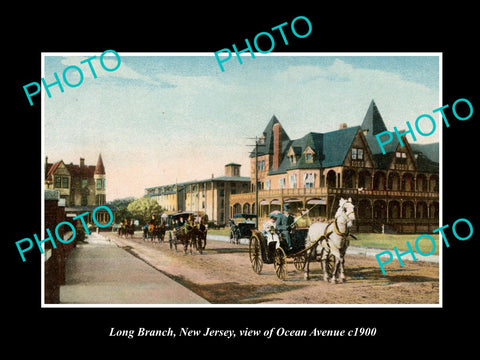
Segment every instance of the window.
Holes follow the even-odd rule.
[[[279,182],[280,189],[284,189],[285,187],[285,178],[281,178],[280,177]]]
[[[88,180],[86,179],[82,179],[82,188],[86,188],[88,183]]]
[[[267,179],[265,183],[265,188],[266,190],[270,190],[270,186],[271,182],[270,179]]]
[[[97,179],[96,184],[96,189],[102,189],[102,179]]]
[[[296,174],[291,174],[290,177],[290,188],[296,188]]]
[[[313,158],[312,154],[308,153],[309,154],[305,154],[305,159],[307,163],[311,163],[313,162]]]
[[[304,184],[305,188],[313,188],[314,186],[314,173],[304,173]]]
[[[363,160],[363,149],[358,149],[357,152],[357,156],[359,160]]]
[[[265,170],[265,160],[260,160],[262,161],[258,161],[258,170],[260,171]]]
[[[68,188],[69,186],[69,178],[67,177],[62,177],[62,188]]]
[[[59,177],[55,176],[54,179],[54,187],[56,188],[60,188],[61,186],[61,177]]]
[[[364,153],[363,149],[359,148],[352,148],[352,160],[363,160],[363,153]]]

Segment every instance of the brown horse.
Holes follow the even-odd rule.
[[[190,224],[186,223],[186,224],[175,231],[176,238],[183,243],[185,256],[190,248],[190,254],[193,254],[193,248],[201,254],[206,246],[206,241],[207,229],[205,225],[201,223],[199,224]]]
[[[134,230],[133,225],[131,225],[127,223],[127,224],[124,225],[120,227],[119,226],[118,233],[120,237],[125,236],[123,237],[127,238],[129,234],[131,238],[133,238],[134,232]]]

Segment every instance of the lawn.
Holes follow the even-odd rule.
[[[408,247],[406,243],[408,241],[415,252],[417,252],[415,245],[415,241],[421,234],[389,234],[367,233],[359,233],[354,235],[359,239],[357,240],[351,240],[350,245],[392,250],[395,245],[399,251],[407,251]],[[418,242],[419,249],[422,253],[427,254],[431,252],[433,245],[430,239],[424,236]],[[433,254],[438,255],[439,251],[439,234],[429,234],[435,241],[435,250]]]
[[[358,240],[350,239],[350,246],[360,246],[374,248],[384,249],[393,251],[393,247],[396,246],[399,252],[405,251],[409,250],[406,244],[406,240],[410,243],[413,250],[417,252],[415,248],[415,241],[421,234],[389,234],[367,233],[359,233],[355,234]],[[426,254],[430,253],[433,245],[427,237],[424,237],[419,240],[418,244],[420,251]],[[228,236],[230,232],[229,227],[224,229],[214,229],[207,231],[211,234],[224,235]],[[435,241],[435,251],[433,254],[438,255],[439,251],[439,234],[428,234],[433,237]]]

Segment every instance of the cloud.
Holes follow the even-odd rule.
[[[68,57],[64,57],[61,62],[64,66],[70,66],[74,65],[80,68],[86,77],[93,77],[92,71],[90,68],[89,63],[91,63],[97,76],[97,79],[107,77],[138,81],[142,82],[146,84],[164,87],[175,87],[175,85],[164,81],[153,79],[150,76],[142,74],[134,70],[122,61],[119,67],[113,71],[106,71],[101,65],[100,60],[100,56],[96,56],[96,58],[88,62],[82,64],[81,62],[92,57],[93,56],[72,56]],[[118,60],[113,57],[105,55],[103,59],[104,66],[108,69],[114,69],[118,64]],[[71,83],[79,82],[79,77],[78,72],[73,71],[67,76]]]

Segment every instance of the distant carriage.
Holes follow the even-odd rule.
[[[128,218],[127,217],[124,221],[120,222],[118,229],[118,234],[121,238],[122,236],[126,238],[127,238],[129,234],[131,238],[133,238],[134,232],[134,225],[132,221]]]
[[[230,242],[235,244],[239,244],[241,238],[245,238],[249,239],[252,235],[252,230],[254,230],[256,226],[254,219],[256,218],[256,214],[243,213],[235,214],[230,221]]]
[[[153,241],[157,238],[158,242],[163,242],[164,240],[165,235],[166,231],[166,227],[164,223],[160,223],[162,224],[147,224],[144,226],[143,233],[143,239],[146,240],[150,239],[149,240]]]

